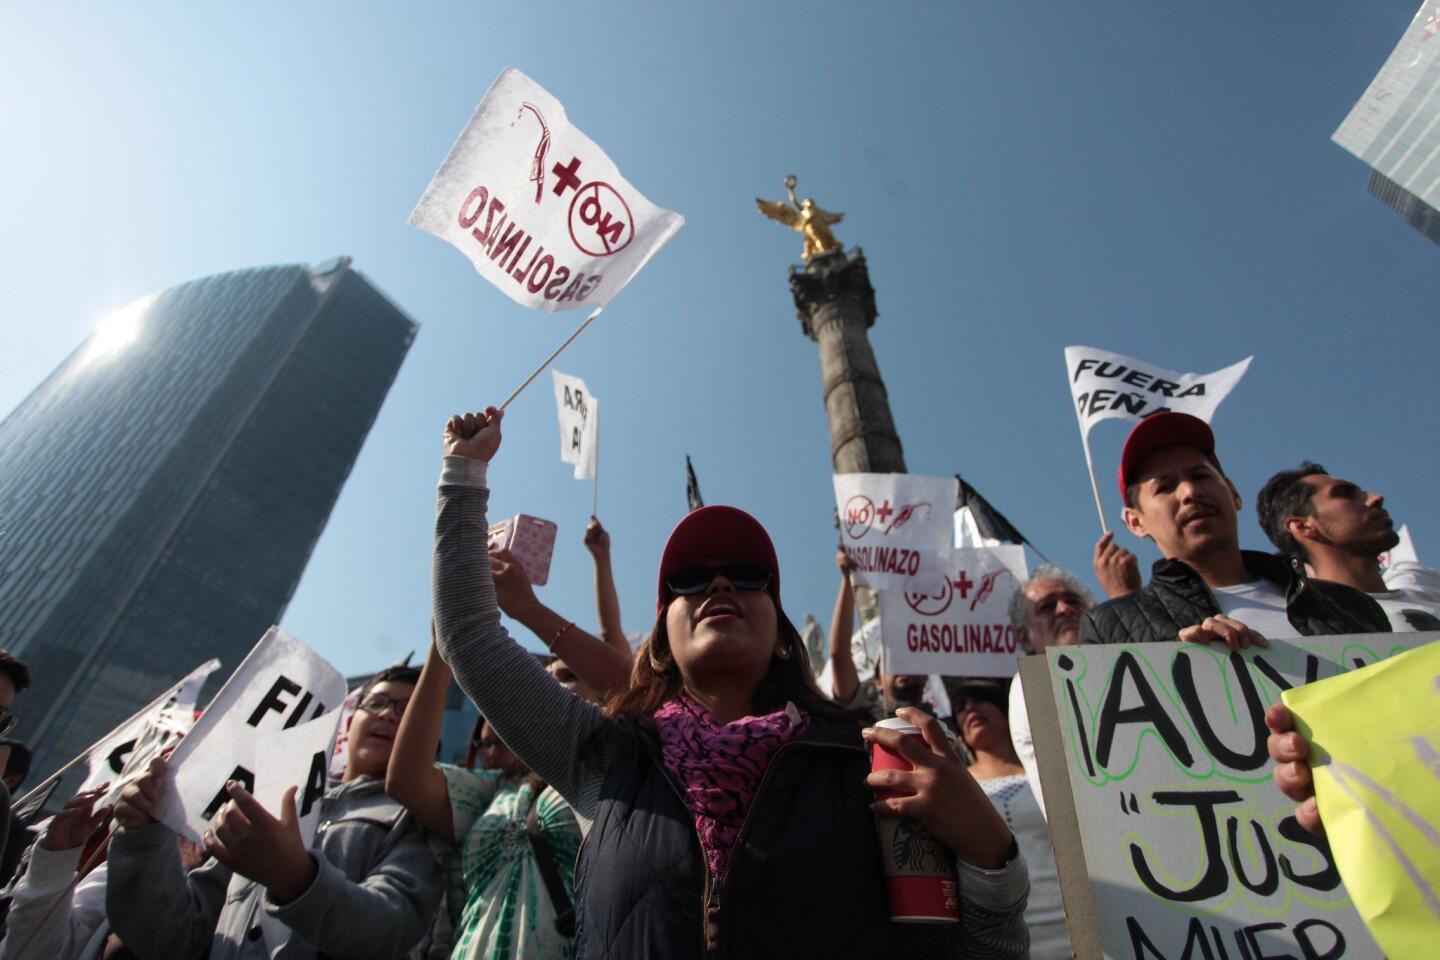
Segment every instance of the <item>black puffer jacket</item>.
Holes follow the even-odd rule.
[[[607,771],[595,820],[578,855],[575,956],[587,960],[622,960],[721,957],[761,960],[768,958],[1017,958],[1027,954],[1023,894],[1004,911],[991,913],[962,898],[961,924],[897,924],[890,922],[869,790],[863,783],[870,764],[855,724],[816,716],[804,734],[775,753],[757,791],[726,876],[716,879],[707,870],[693,819],[650,744],[639,742],[620,748]]]
[[[1195,570],[1180,560],[1162,559],[1153,565],[1151,582],[1139,591],[1094,607],[1081,618],[1080,643],[1128,643],[1176,641],[1179,630],[1221,613],[1213,594]],[[1306,578],[1301,564],[1270,554],[1242,550],[1242,559],[1249,573],[1278,585],[1286,594],[1288,618],[1300,635],[1311,636],[1359,633],[1391,632],[1390,622],[1380,605],[1369,595],[1340,583]]]

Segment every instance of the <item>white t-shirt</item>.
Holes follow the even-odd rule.
[[[1394,632],[1410,632],[1428,630],[1440,630],[1440,596],[1416,590],[1404,589],[1393,589],[1388,591],[1369,594],[1379,603],[1386,614]]]
[[[1029,871],[1030,889],[1024,917],[1031,939],[1029,956],[1035,960],[1069,960],[1072,954],[1066,928],[1065,917],[1048,827],[1024,777],[1013,775],[978,782],[1010,828]]]
[[[1280,588],[1268,580],[1262,579],[1234,586],[1212,588],[1220,613],[1245,625],[1268,639],[1295,638],[1301,636],[1288,620],[1285,595]]]
[[[1029,717],[1024,695],[1021,676],[1017,673],[1010,685],[1008,707],[1008,720],[1013,746],[1022,765],[1035,802],[1042,816],[1046,816]]]
[[[1399,561],[1383,572],[1383,579],[1387,587],[1392,591],[1403,591],[1416,592],[1429,595],[1432,599],[1440,600],[1440,571],[1425,567],[1414,561]]]

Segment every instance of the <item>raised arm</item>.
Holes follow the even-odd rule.
[[[509,551],[501,550],[491,555],[491,565],[497,599],[502,611],[532,631],[552,653],[561,658],[580,680],[603,699],[627,686],[632,665],[631,655],[591,635],[538,600],[523,566]]]
[[[581,747],[603,723],[599,708],[570,693],[547,674],[534,657],[515,644],[501,624],[487,545],[487,463],[499,447],[501,412],[490,407],[485,414],[451,418],[444,433],[445,453],[438,494],[432,585],[437,645],[460,685],[514,753],[542,779],[557,789],[585,817],[591,816],[600,772],[579,756]]]
[[[445,699],[452,676],[450,668],[440,656],[434,638],[434,626],[432,622],[432,644],[409,703],[400,721],[387,770],[385,786],[387,794],[409,810],[425,829],[447,843],[455,843],[453,816],[446,778],[434,763],[436,748],[440,741]]]
[[[834,699],[842,703],[848,703],[854,698],[859,686],[859,678],[854,662],[851,647],[854,613],[854,596],[850,578],[850,564],[844,550],[837,550],[837,565],[840,571],[840,584],[830,625],[829,644],[829,653],[832,666],[832,694]]]
[[[618,596],[614,580],[610,549],[611,545],[610,536],[598,519],[592,516],[584,534],[584,544],[593,556],[595,571],[594,582],[600,637],[605,643],[616,648],[625,655],[628,661],[631,657],[631,650],[622,629]]]

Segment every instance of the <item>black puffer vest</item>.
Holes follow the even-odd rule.
[[[694,822],[652,744],[619,746],[607,772],[594,822],[580,853],[576,879],[577,901],[576,960],[626,960],[708,958],[890,957],[905,948],[889,921],[869,789],[863,783],[870,766],[856,723],[815,717],[803,735],[776,752],[759,786],[726,875],[712,878],[704,860]]]
[[[1152,582],[1137,592],[1098,605],[1083,616],[1080,627],[1080,643],[1127,643],[1176,641],[1178,632],[1220,612],[1213,594],[1195,570],[1180,560],[1159,560],[1152,566]],[[1241,557],[1249,573],[1274,583],[1285,592],[1288,620],[1302,636],[1391,632],[1390,622],[1381,606],[1365,593],[1340,583],[1308,579],[1298,561],[1290,562],[1281,556],[1242,550]]]

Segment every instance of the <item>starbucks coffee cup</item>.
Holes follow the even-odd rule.
[[[892,921],[909,923],[958,922],[960,913],[958,883],[951,853],[913,818],[877,814],[876,823]],[[871,750],[872,772],[890,769],[912,770],[911,762],[875,742]],[[875,725],[879,728],[895,730],[929,748],[917,726],[901,719],[886,719]],[[898,792],[880,789],[875,792],[881,798],[900,796]]]

